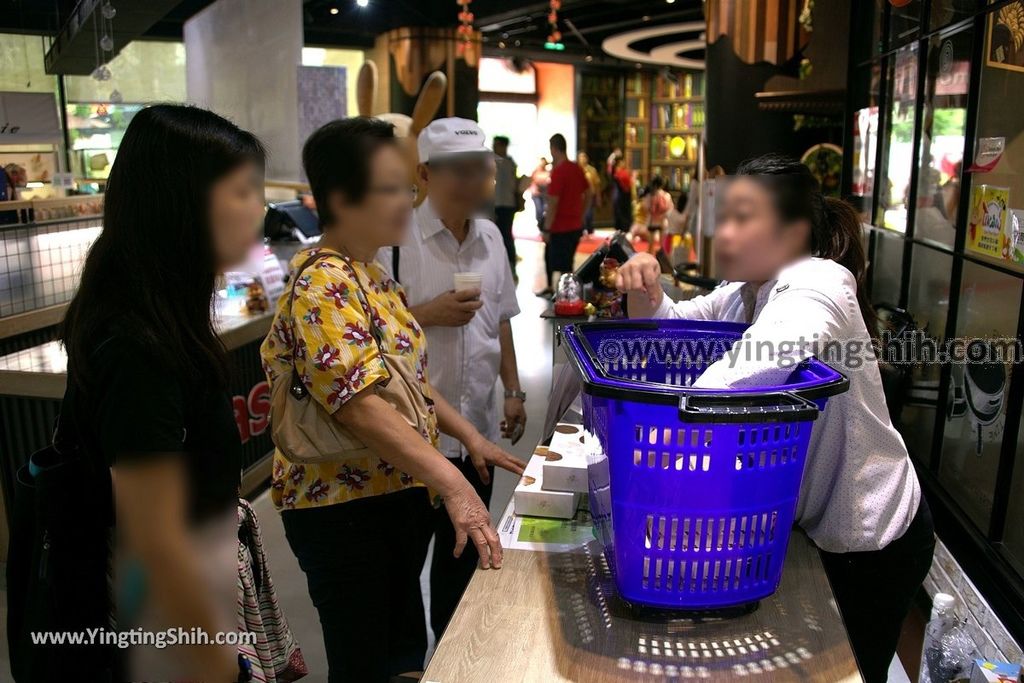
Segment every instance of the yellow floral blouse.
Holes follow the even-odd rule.
[[[371,326],[358,297],[357,273],[368,298],[369,307],[383,333],[382,342],[389,353],[415,354],[417,375],[427,396],[431,395],[427,377],[426,337],[408,308],[404,291],[378,264],[352,261],[350,267],[337,252],[321,248],[301,250],[291,261],[292,275],[312,254],[322,252],[329,254],[306,269],[296,283],[296,295],[290,316],[288,309],[290,286],[279,300],[272,328],[260,349],[268,382],[290,381],[293,360],[311,396],[332,414],[356,394],[388,376],[371,333]],[[334,504],[423,485],[377,456],[339,462],[309,465],[293,464],[276,450],[272,470],[272,500],[278,509],[307,508]],[[438,438],[436,417],[432,408],[424,438],[437,447]]]

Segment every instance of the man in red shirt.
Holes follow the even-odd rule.
[[[538,292],[538,296],[551,296],[554,274],[572,272],[575,252],[583,231],[583,217],[586,209],[593,198],[591,188],[581,167],[567,158],[567,145],[564,136],[555,133],[550,139],[550,149],[552,157],[552,166],[544,224],[545,248],[545,261],[547,281],[546,289]]]

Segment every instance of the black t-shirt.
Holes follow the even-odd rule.
[[[229,396],[212,383],[191,383],[138,342],[120,335],[100,343],[90,362],[89,386],[78,393],[74,413],[86,419],[76,420],[82,432],[83,443],[99,451],[111,466],[156,457],[183,457],[186,463],[190,498],[188,508],[191,520],[198,521],[234,506],[237,502],[241,463],[241,443]]]

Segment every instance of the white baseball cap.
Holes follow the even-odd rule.
[[[420,163],[424,163],[449,157],[467,154],[493,154],[486,146],[486,138],[483,131],[475,121],[463,118],[452,117],[434,120],[419,133],[417,144]]]

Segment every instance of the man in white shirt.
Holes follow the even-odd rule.
[[[428,339],[428,371],[432,385],[489,440],[497,440],[500,431],[509,437],[525,424],[524,395],[519,382],[510,319],[519,312],[512,274],[501,234],[493,222],[473,215],[489,195],[488,185],[493,182],[493,154],[485,146],[485,135],[476,123],[463,118],[436,119],[418,135],[419,165],[417,172],[428,197],[415,211],[411,228],[403,246],[381,250],[378,259],[404,287],[412,311]],[[468,545],[461,558],[455,559],[449,549],[454,545],[454,530],[443,506],[435,511],[435,545],[431,573],[431,626],[440,638],[475,568],[478,556]],[[465,474],[486,504],[491,497],[493,469],[471,463],[459,442],[442,434],[440,450]],[[475,272],[483,276],[480,289],[453,291],[455,273]],[[504,388],[503,421],[499,427],[497,387],[499,375]]]

